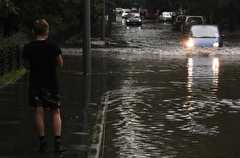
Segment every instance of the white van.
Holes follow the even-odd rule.
[[[127,18],[127,16],[130,12],[130,9],[123,9],[122,16],[122,18]]]
[[[171,21],[172,19],[172,12],[162,12],[161,16],[160,14],[159,16],[159,20],[162,22]]]

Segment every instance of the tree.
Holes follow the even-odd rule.
[[[9,36],[13,32],[14,26],[18,26],[15,28],[22,28],[22,29],[26,28],[31,29],[34,21],[41,18],[47,19],[50,25],[52,30],[58,30],[68,26],[70,26],[81,22],[82,8],[82,0],[43,0],[45,1],[39,0],[27,0],[23,1],[15,0],[0,0],[0,6],[1,22],[0,24],[4,26],[4,36]],[[101,0],[91,0],[91,15],[94,23],[99,19],[101,11]]]
[[[41,1],[43,0],[38,0],[24,1],[14,0],[16,5],[20,8],[21,8],[21,12],[19,14],[22,24],[23,25],[29,28],[31,27],[33,22],[37,19],[43,18],[47,20],[50,24],[52,28],[57,28],[67,24],[67,25],[77,21],[77,16],[78,18],[80,11],[81,13],[81,1],[77,0],[47,0]]]
[[[3,0],[1,1],[0,2],[0,15],[2,20],[3,18],[3,24],[4,22],[3,29],[3,36],[6,37],[11,35],[14,28],[14,25],[12,19],[13,16],[18,15],[18,12],[19,8],[15,6],[13,2],[9,0]]]
[[[229,31],[235,31],[235,24],[240,21],[239,17],[240,13],[240,3],[239,1],[231,0],[203,0],[199,1],[185,0],[169,0],[169,4],[172,6],[180,6],[182,9],[188,11],[185,13],[190,14],[199,14],[204,16],[207,20],[208,21],[206,22],[219,24],[222,29],[227,23],[228,25]]]

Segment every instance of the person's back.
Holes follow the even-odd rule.
[[[30,86],[38,86],[48,88],[54,90],[58,90],[59,86],[58,85],[58,79],[57,81],[55,58],[61,51],[56,43],[52,41],[48,40],[44,40],[40,41],[34,41],[30,43],[25,46],[25,50],[31,53],[26,54],[29,59],[31,67],[30,76]]]
[[[41,19],[36,21],[35,20],[33,33],[36,37],[35,41],[26,44],[23,50],[23,56],[25,68],[30,71],[29,88],[29,105],[34,107],[35,113],[35,120],[40,141],[40,145],[39,152],[45,152],[48,150],[47,143],[45,138],[44,119],[44,113],[45,109],[49,109],[52,117],[53,123],[53,129],[55,137],[55,152],[61,152],[65,151],[65,147],[61,145],[61,139],[60,141],[61,133],[61,126],[62,124],[60,114],[60,103],[59,86],[58,79],[56,73],[56,66],[59,67],[63,66],[63,62],[61,54],[62,52],[60,48],[57,43],[48,39],[49,26],[45,19]]]

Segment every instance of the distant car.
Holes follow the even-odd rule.
[[[128,14],[130,13],[130,9],[123,9],[122,16],[122,18],[127,18]]]
[[[116,14],[122,14],[123,10],[123,8],[116,8],[115,10]]]
[[[162,12],[162,13],[159,17],[160,22],[168,22],[172,21],[172,12]]]
[[[178,17],[177,15],[173,21],[172,28],[172,30],[177,31],[181,31],[181,26],[184,21],[185,21],[186,17],[186,15],[178,15]]]
[[[181,26],[181,32],[185,34],[187,34],[189,31],[191,26],[197,24],[204,24],[205,22],[203,16],[186,16],[185,20],[184,21]]]
[[[190,30],[187,36],[186,47],[222,47],[223,45],[223,37],[224,37],[220,32],[218,26],[219,25],[209,24],[197,24],[199,25],[195,25],[191,26]]]
[[[132,8],[131,8],[130,12],[134,12],[137,13],[138,11],[138,9],[134,7]]]
[[[142,24],[142,20],[139,13],[129,13],[126,20],[126,25],[135,25],[133,24],[137,25],[141,25]]]

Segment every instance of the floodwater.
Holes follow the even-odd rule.
[[[38,139],[34,128],[33,115],[32,109],[27,106],[27,89],[28,73],[16,83],[12,84],[1,89],[0,98],[1,104],[0,117],[1,131],[0,136],[1,140],[0,157],[58,157],[73,158],[78,157],[85,158],[88,153],[88,147],[91,134],[90,129],[96,123],[97,113],[106,109],[106,116],[104,128],[104,138],[102,149],[102,158],[235,158],[240,157],[240,124],[240,40],[226,37],[223,48],[207,48],[187,49],[183,47],[184,39],[180,33],[171,31],[171,24],[163,24],[156,21],[144,20],[143,26],[127,26],[121,21],[117,21],[113,26],[112,34],[106,38],[107,47],[103,47],[103,42],[98,39],[92,39],[92,74],[84,77],[82,70],[82,48],[70,47],[63,47],[64,68],[59,69],[59,77],[61,88],[62,104],[63,134],[62,141],[68,150],[62,155],[57,155],[53,152],[51,122],[48,114],[46,112],[46,132],[50,150],[49,154],[43,156],[38,154]]]
[[[103,152],[102,157],[107,158],[201,158],[219,158],[240,157],[239,147],[240,145],[240,87],[240,44],[239,39],[230,39],[226,36],[223,48],[202,48],[188,49],[184,47],[184,39],[181,33],[171,31],[171,24],[163,24],[156,21],[145,20],[142,26],[126,26],[124,21],[117,21],[113,26],[113,30],[111,36],[106,39],[108,48],[98,48],[94,47],[92,50],[92,62],[91,91],[102,92],[101,97],[102,106],[107,109],[105,131],[105,137],[102,148]],[[81,50],[71,49],[66,49],[66,52],[77,56],[81,61]],[[92,41],[95,45],[102,43],[98,41]],[[98,85],[101,79],[101,85]]]
[[[239,147],[240,145],[240,128],[239,124],[240,120],[240,55],[239,41],[233,40],[226,37],[223,48],[209,48],[187,49],[183,47],[184,40],[179,32],[172,32],[170,24],[163,24],[155,22],[145,22],[141,27],[133,26],[129,27],[118,21],[114,27],[109,45],[114,44],[114,40],[128,47],[122,48],[94,49],[93,54],[93,72],[102,74],[103,84],[106,90],[102,97],[104,106],[107,106],[107,115],[106,120],[104,149],[103,158],[171,158],[175,157],[180,158],[219,158],[240,157]]]
[[[117,157],[142,157],[146,158],[173,157],[205,158],[210,157],[239,157],[240,155],[238,147],[240,140],[239,134],[240,130],[239,125],[240,117],[239,112],[240,108],[239,89],[239,58],[223,57],[197,57],[189,58],[181,57],[147,58],[139,57],[129,59],[121,58],[118,71],[114,73],[117,76],[114,83],[117,88],[106,92],[106,98],[108,107],[106,131],[106,136],[104,148],[104,158]],[[112,68],[115,64],[107,66]]]

